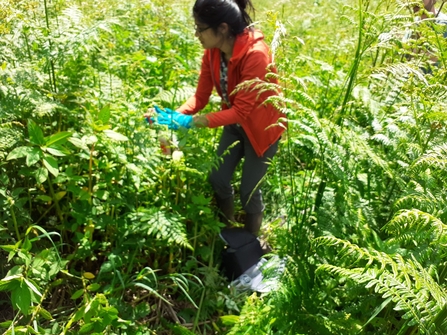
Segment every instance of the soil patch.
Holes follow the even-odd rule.
[[[11,303],[10,298],[8,294],[4,292],[0,292],[0,322],[3,322],[8,320],[12,320],[14,317],[14,312]]]

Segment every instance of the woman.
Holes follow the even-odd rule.
[[[224,126],[217,153],[224,158],[220,166],[212,171],[209,179],[215,193],[217,203],[223,217],[223,222],[229,225],[234,221],[234,200],[231,180],[236,167],[243,157],[244,159],[240,190],[241,201],[246,214],[244,224],[246,229],[254,234],[258,234],[261,226],[264,208],[259,183],[266,173],[268,162],[277,152],[278,143],[284,128],[277,125],[282,114],[271,105],[262,103],[269,97],[277,93],[270,91],[261,93],[256,90],[245,89],[232,93],[237,85],[249,80],[258,78],[264,81],[271,59],[269,49],[263,39],[262,33],[249,26],[252,21],[246,9],[254,9],[250,0],[197,0],[193,8],[193,14],[195,21],[195,35],[200,41],[205,50],[197,89],[195,94],[176,111],[155,109],[158,113],[156,122],[176,129],[180,126],[187,127],[214,127]],[[222,100],[222,107],[220,111],[203,115],[196,115],[208,102],[214,86]],[[232,146],[228,154],[223,155],[226,150],[237,141],[236,145]]]
[[[443,25],[444,27],[443,37],[447,39],[447,32],[446,28],[447,24],[447,15],[437,10],[435,6],[437,0],[422,0],[421,4],[425,7],[422,10],[420,4],[412,5],[412,10],[415,15],[414,17],[415,21],[420,23],[425,21],[426,23],[430,24],[434,27],[433,23]],[[428,66],[422,66],[421,68],[424,73],[432,73],[432,68],[429,66],[439,66],[441,65],[439,60],[430,47],[425,41],[422,50],[414,49],[413,52],[415,54],[421,54],[425,53],[427,58],[429,62]],[[406,42],[410,39],[414,38],[416,39],[420,38],[419,33],[414,35],[414,32],[410,30],[407,30],[404,37],[404,42]]]

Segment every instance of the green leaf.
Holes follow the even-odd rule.
[[[99,126],[95,125],[94,128],[94,129],[96,132],[100,132],[111,128],[110,125],[105,125]]]
[[[72,300],[75,300],[82,296],[84,292],[84,289],[80,289],[74,293],[71,297]]]
[[[89,272],[84,272],[83,275],[83,277],[87,279],[92,280],[96,277],[95,276],[93,273]]]
[[[50,266],[50,268],[48,272],[48,274],[50,277],[54,277],[58,272],[62,270],[66,263],[64,262],[53,262]]]
[[[87,286],[87,290],[93,292],[97,291],[101,286],[101,285],[97,283],[93,283],[93,284]]]
[[[101,266],[100,272],[102,273],[106,273],[111,272],[114,268],[111,262],[109,261],[105,261],[107,262],[104,262]]]
[[[94,324],[95,323],[87,323],[83,325],[79,330],[79,334],[84,334],[89,333],[93,330]]]
[[[48,171],[56,177],[57,177],[59,173],[57,160],[54,157],[50,156],[45,156],[43,159],[44,166],[46,167]]]
[[[7,174],[1,174],[0,177],[0,183],[4,185],[8,185],[9,183],[9,178]]]
[[[99,303],[105,306],[106,305],[108,305],[108,301],[105,295],[100,293],[95,296],[95,300]]]
[[[45,308],[40,307],[39,311],[39,315],[43,317],[45,319],[51,321],[49,320],[53,320],[53,318],[51,314],[51,313],[44,309]]]
[[[61,279],[58,279],[51,283],[51,287],[54,287],[62,285],[65,281],[66,280],[59,278]]]
[[[45,144],[48,148],[49,147],[55,144],[62,144],[66,142],[68,138],[72,136],[72,132],[64,131],[65,132],[60,132],[52,135],[46,138],[45,139]]]
[[[94,195],[97,198],[105,201],[106,200],[107,200],[109,196],[109,192],[106,190],[99,190],[95,192]]]
[[[118,310],[114,307],[113,307],[109,306],[111,307],[106,307],[102,308],[100,315],[104,321],[106,325],[110,325],[112,322],[118,318]]]
[[[82,138],[86,145],[90,145],[95,144],[98,142],[98,139],[96,135],[92,135],[88,136],[83,136],[83,138]]]
[[[26,330],[28,331],[24,333],[27,334],[32,334],[39,335],[39,333],[35,330],[34,329],[32,326],[28,325]]]
[[[85,314],[85,308],[86,306],[85,305],[81,307],[75,314],[73,318],[73,321],[76,322],[82,319]]]
[[[41,200],[45,202],[51,202],[52,200],[53,199],[49,196],[45,195],[40,195],[35,198],[37,200]]]
[[[89,323],[92,318],[98,316],[99,312],[100,312],[101,308],[99,301],[95,298],[86,306],[85,311],[83,318],[86,323]]]
[[[196,334],[192,332],[187,328],[183,327],[182,325],[177,325],[178,324],[174,325],[168,325],[168,327],[172,330],[174,335],[193,335]]]
[[[21,334],[28,335],[28,331],[27,327],[23,326],[14,326],[13,328],[2,334],[5,335],[14,335]]]
[[[35,171],[35,175],[36,181],[40,184],[44,183],[48,178],[48,170],[45,168],[41,167]]]
[[[8,261],[7,259],[8,263],[12,260],[16,253],[17,252],[10,252],[8,256]]]
[[[37,148],[31,148],[32,150],[27,154],[26,158],[26,162],[27,166],[31,166],[35,164],[40,160],[41,156],[41,150]]]
[[[1,322],[0,324],[0,328],[8,329],[11,325],[13,321],[11,320],[9,321]]]
[[[88,149],[87,145],[86,145],[85,141],[82,140],[78,138],[72,137],[69,140],[69,142],[73,144],[76,147],[82,149]]]
[[[60,157],[64,157],[71,154],[71,153],[68,149],[61,146],[53,146],[45,148],[46,152],[54,156]]]
[[[362,327],[363,330],[379,313],[392,301],[392,297],[387,298],[382,304],[375,309],[372,315],[369,319]]]
[[[59,201],[65,196],[67,192],[65,191],[61,191],[59,192],[54,195],[54,199],[55,201]]]
[[[209,205],[210,201],[210,199],[205,197],[203,194],[199,194],[201,195],[195,196],[193,194],[192,198],[192,202],[195,204],[205,206]]]
[[[104,125],[108,124],[111,116],[110,110],[110,106],[108,105],[107,104],[98,114],[98,120]]]
[[[229,326],[231,326],[237,324],[240,320],[240,316],[234,315],[224,315],[226,316],[221,316],[220,318],[224,325]]]
[[[13,276],[17,276],[22,277],[23,270],[24,270],[22,266],[17,265],[15,266],[14,266],[8,271],[7,276],[3,279],[6,280],[13,277]]]
[[[42,297],[42,294],[41,294],[36,286],[37,285],[33,283],[29,280],[25,278],[24,279],[24,280],[26,284],[29,288],[31,290],[40,297]]]
[[[45,140],[42,129],[32,120],[28,120],[28,126],[29,138],[30,142],[36,145],[40,146],[45,145]]]
[[[22,147],[18,147],[11,151],[7,157],[7,160],[9,160],[21,158],[26,156],[31,153],[34,148],[26,146],[20,146]]]
[[[14,252],[18,250],[18,247],[15,245],[0,245],[0,248],[8,252]]]
[[[32,257],[30,253],[26,252],[24,252],[21,250],[20,249],[17,253],[18,258],[24,261],[28,267],[31,262]]]
[[[22,245],[22,249],[27,250],[25,251],[30,251],[32,246],[31,242],[29,241],[28,237],[25,237],[24,241]]]
[[[12,303],[14,307],[19,309],[24,315],[29,315],[31,302],[31,294],[30,290],[23,280],[20,285],[15,289],[12,291],[11,298]]]
[[[128,141],[128,138],[125,136],[112,130],[104,130],[105,135],[110,138],[117,141]]]
[[[0,281],[0,291],[12,291],[16,289],[19,286],[20,282],[19,278],[23,278],[22,277],[21,275],[12,275],[14,276],[9,276],[4,278],[1,280]]]

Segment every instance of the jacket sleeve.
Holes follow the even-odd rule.
[[[265,100],[265,94],[263,94],[259,97],[259,91],[249,87],[236,92],[234,98],[231,108],[222,110],[218,112],[207,114],[207,118],[209,122],[209,127],[212,128],[233,124],[240,123],[248,117],[252,113],[260,110],[256,108]],[[267,68],[270,63],[270,58],[268,48],[264,48],[260,50],[254,50],[247,55],[245,60],[242,61],[240,69],[240,79],[238,84],[242,83],[246,81],[258,78],[264,80],[267,72]]]
[[[210,55],[208,50],[206,50],[202,58],[202,62],[197,89],[195,94],[191,97],[179,108],[176,110],[184,114],[195,114],[199,111],[205,107],[208,102],[213,89],[213,82],[211,72],[212,71],[210,61],[209,59]]]

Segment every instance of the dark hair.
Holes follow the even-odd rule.
[[[221,23],[227,23],[230,28],[230,33],[235,36],[243,32],[243,30],[253,22],[248,12],[250,10],[254,12],[254,8],[252,4],[251,0],[196,0],[193,10],[193,16],[200,22],[206,24],[216,32]]]

